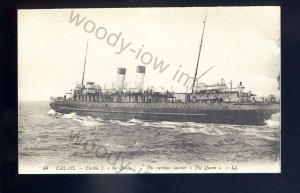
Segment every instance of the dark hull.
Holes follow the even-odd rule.
[[[279,104],[253,104],[249,105],[241,104],[186,104],[182,103],[182,104],[171,103],[167,104],[158,104],[144,103],[140,104],[134,103],[112,103],[102,104],[90,102],[82,102],[78,103],[75,101],[63,102],[51,102],[51,108],[60,113],[70,113],[74,112],[79,115],[87,115],[95,117],[99,117],[109,119],[127,120],[133,118],[145,120],[167,121],[190,122],[212,123],[217,124],[226,124],[249,125],[264,125],[266,120],[270,119],[271,115],[279,112]]]

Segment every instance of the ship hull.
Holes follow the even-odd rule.
[[[206,103],[189,103],[191,104],[183,103],[106,103],[88,102],[66,101],[55,102],[51,102],[50,107],[56,111],[62,113],[72,113],[74,112],[79,115],[85,115],[107,119],[128,120],[133,118],[145,120],[166,121],[191,122],[211,123],[218,124],[256,125],[264,125],[266,120],[270,119],[272,114],[275,114],[279,112],[279,104],[243,104],[221,103],[214,103],[210,104]]]

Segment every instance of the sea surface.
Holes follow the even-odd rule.
[[[266,120],[266,126],[248,126],[198,123],[188,122],[182,122],[146,121],[134,119],[124,121],[104,119],[87,116],[79,116],[74,113],[66,114],[60,114],[49,108],[49,102],[19,102],[18,121],[18,125],[19,161],[21,165],[50,164],[86,164],[103,163],[108,161],[99,156],[101,149],[103,157],[105,153],[118,153],[125,157],[127,161],[134,163],[182,163],[186,164],[195,163],[218,163],[277,162],[280,160],[280,130],[279,115],[275,116],[270,120]],[[99,151],[96,155],[96,150]]]

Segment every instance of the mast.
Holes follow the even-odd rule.
[[[204,24],[202,34],[201,40],[199,48],[199,52],[197,62],[195,73],[195,74],[192,86],[192,93],[194,92],[194,88],[197,77],[197,74],[199,62],[200,56],[202,45],[204,33],[206,21],[207,14],[206,12],[205,18],[203,22]]]
[[[86,65],[86,61],[88,46],[88,40],[87,42],[86,51],[85,55],[84,66],[82,78],[82,83],[81,83],[83,86],[84,81],[85,69]]]

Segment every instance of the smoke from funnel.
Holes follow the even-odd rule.
[[[144,66],[137,66],[136,75],[136,83],[135,81],[136,85],[136,88],[139,89],[143,89],[144,79],[145,75],[145,71],[146,67]]]
[[[124,88],[124,84],[126,72],[126,68],[118,68],[117,75],[116,83],[116,87],[117,91],[122,91]]]

